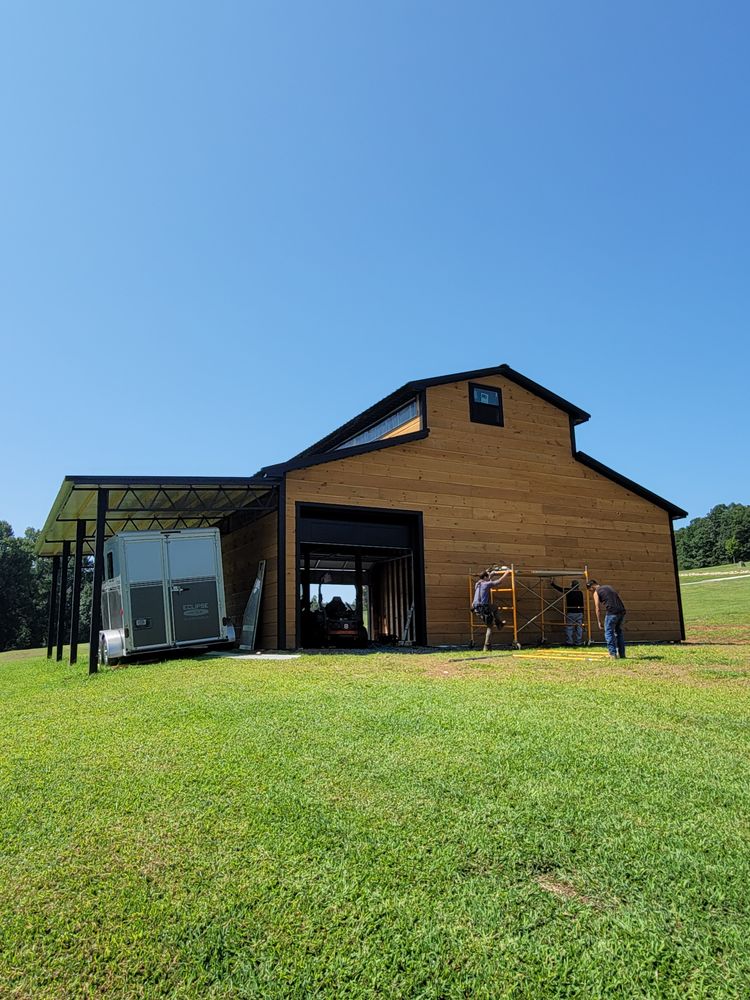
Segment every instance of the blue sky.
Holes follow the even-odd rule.
[[[288,457],[409,379],[508,363],[593,414],[578,432],[578,447],[700,516],[718,502],[750,502],[747,453],[750,177],[748,6],[740,3],[442,2],[161,2],[11,3],[0,11],[0,285],[2,468],[0,516],[19,530],[42,524],[65,473],[243,475]]]

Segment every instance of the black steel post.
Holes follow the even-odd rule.
[[[284,477],[279,486],[278,500],[277,543],[277,646],[279,650],[285,649],[287,645],[286,614],[286,482]]]
[[[309,614],[310,610],[310,552],[307,548],[304,554],[304,563],[302,579],[303,592],[302,597],[302,610],[303,614]]]
[[[669,521],[675,580],[676,591],[679,619],[681,640],[685,642],[686,634],[679,574],[679,570],[674,530],[674,525],[671,516],[668,515]]]
[[[59,555],[52,556],[52,577],[50,589],[48,622],[47,639],[47,659],[51,658],[55,640],[56,624],[57,600],[57,588],[59,575],[60,559]]]
[[[64,640],[65,624],[65,617],[67,594],[68,565],[70,554],[71,545],[69,540],[65,540],[63,543],[60,572],[60,585],[58,607],[56,658],[57,663],[62,660]]]
[[[363,608],[363,581],[362,558],[361,553],[355,553],[355,604],[358,617],[362,623],[364,623]]]
[[[99,634],[101,626],[101,600],[104,554],[104,537],[109,494],[108,489],[100,488],[97,493],[97,509],[94,562],[94,573],[92,591],[91,626],[89,652],[89,674],[95,674],[98,669],[98,652]]]
[[[310,626],[310,550],[306,548],[302,559],[301,576],[301,591],[302,589],[300,611],[297,615],[296,636],[296,642],[298,647],[309,645],[312,632]],[[296,562],[299,569],[300,560],[298,555]],[[299,553],[299,542],[296,547]]]
[[[424,519],[422,511],[416,514],[417,521],[413,538],[413,550],[415,581],[414,601],[415,605],[415,641],[416,645],[426,646],[428,641],[425,570],[424,541]]]
[[[71,665],[77,663],[77,654],[79,630],[80,608],[80,593],[82,580],[83,550],[86,528],[86,521],[78,519],[76,527],[76,535],[73,578],[70,635],[70,650],[69,661]]]

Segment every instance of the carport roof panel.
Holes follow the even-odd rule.
[[[277,482],[268,478],[246,477],[158,477],[136,476],[94,476],[72,475],[64,478],[36,545],[38,555],[49,556],[61,553],[63,541],[74,541],[77,520],[87,521],[85,551],[92,553],[97,509],[97,495],[100,488],[109,489],[109,500],[106,521],[106,538],[121,530],[173,529],[214,526],[226,517],[253,505],[270,510]]]

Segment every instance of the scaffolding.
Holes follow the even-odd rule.
[[[544,645],[549,642],[553,631],[570,626],[565,607],[566,594],[555,590],[551,598],[545,588],[545,582],[559,580],[564,592],[566,580],[581,579],[584,602],[582,632],[585,646],[592,644],[591,615],[591,600],[587,585],[590,579],[587,565],[577,569],[521,569],[512,564],[507,569],[507,576],[502,586],[492,586],[491,591],[491,602],[512,627],[514,648],[521,649],[524,642],[528,645]],[[487,630],[486,623],[472,610],[474,587],[479,574],[470,573],[468,578],[469,596],[469,624],[470,646],[475,646],[475,632],[479,631],[484,636]],[[496,573],[506,572],[505,567],[495,566],[491,572]],[[506,612],[511,612],[512,621],[505,616]]]

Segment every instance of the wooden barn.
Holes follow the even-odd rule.
[[[387,622],[384,632],[400,634],[387,615],[403,623],[414,600],[414,640],[423,645],[467,643],[467,574],[497,562],[527,566],[589,567],[592,575],[619,588],[628,608],[628,636],[642,640],[684,639],[671,519],[685,517],[686,512],[576,450],[575,429],[589,414],[504,365],[498,367],[408,383],[291,460],[260,473],[280,480],[279,510],[224,536],[225,578],[234,613],[240,614],[248,593],[250,569],[263,557],[269,568],[262,613],[262,645],[292,648],[303,644],[303,622],[311,567],[321,562],[335,580],[352,568],[368,577],[373,615],[372,632],[380,631],[376,617]]]
[[[261,559],[267,563],[259,624],[259,647],[298,648],[320,642],[310,625],[320,583],[355,585],[370,640],[406,638],[419,645],[466,644],[470,638],[468,575],[496,563],[578,570],[586,565],[591,576],[617,586],[628,608],[627,632],[629,640],[678,641],[684,637],[672,522],[687,512],[576,449],[575,430],[590,414],[503,364],[492,368],[409,382],[287,462],[264,468],[252,477],[231,479],[183,479],[66,477],[40,538],[39,552],[67,562],[75,539],[75,552],[97,551],[97,518],[100,538],[123,528],[220,525],[228,613],[239,622]]]

